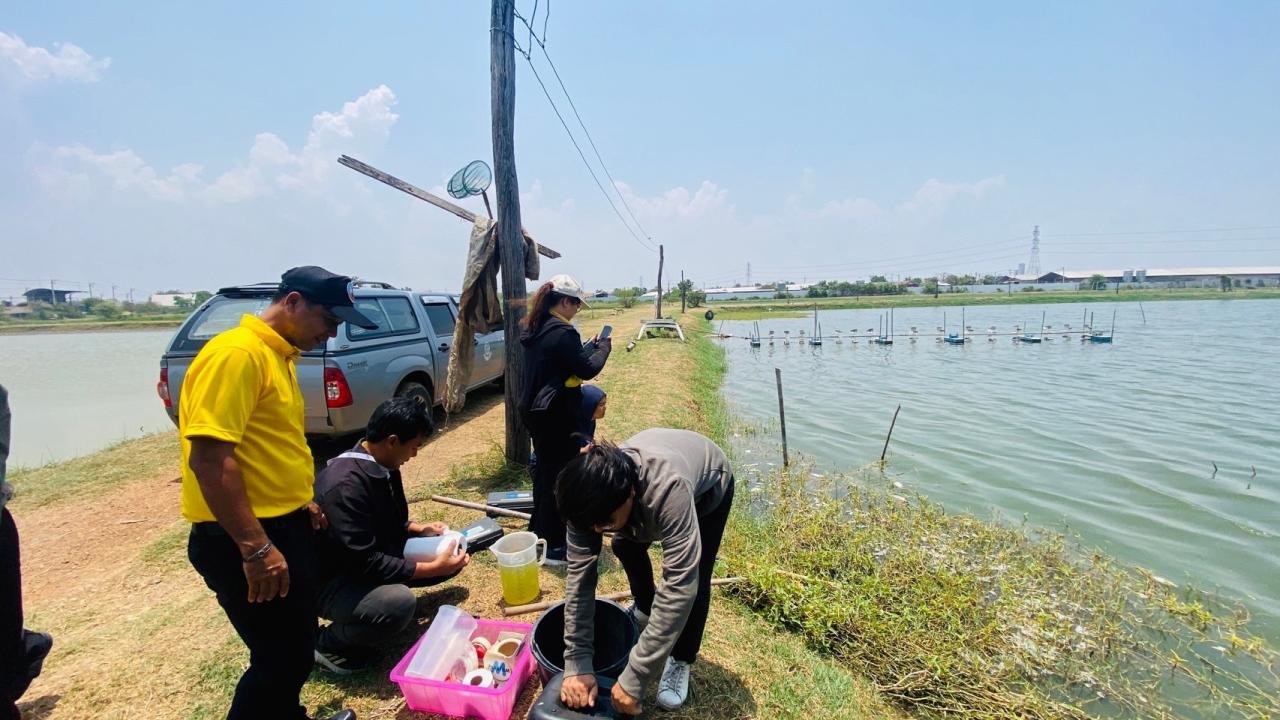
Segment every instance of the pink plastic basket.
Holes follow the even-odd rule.
[[[477,629],[472,637],[483,637],[493,643],[502,631],[520,632],[525,635],[525,640],[520,647],[510,679],[498,688],[478,688],[458,683],[430,680],[404,675],[411,659],[424,638],[420,638],[389,674],[391,681],[399,685],[409,708],[415,711],[484,720],[508,720],[521,691],[534,670],[530,641],[532,628],[530,624],[481,619],[477,619]]]

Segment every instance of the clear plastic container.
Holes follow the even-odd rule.
[[[470,639],[477,628],[478,620],[453,605],[442,605],[438,610],[427,631],[401,663],[405,666],[401,670],[404,674],[418,679],[445,680],[455,661],[463,652],[472,651]]]
[[[404,557],[415,562],[431,562],[441,555],[453,554],[467,551],[467,539],[462,533],[455,531],[448,531],[438,536],[422,537],[414,537],[407,540],[403,550]]]
[[[511,630],[525,636],[518,650],[510,679],[497,688],[474,687],[460,683],[409,676],[406,672],[412,659],[417,655],[420,646],[428,642],[426,634],[391,671],[389,678],[399,686],[409,709],[414,711],[485,720],[508,720],[524,686],[534,672],[530,638],[533,625],[505,621],[478,619],[475,631],[466,641],[469,649],[471,637],[483,637],[491,643],[496,642],[500,633]]]

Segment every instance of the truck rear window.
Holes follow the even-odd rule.
[[[205,310],[197,315],[183,330],[181,334],[175,341],[172,350],[198,352],[208,340],[220,333],[238,326],[242,316],[246,314],[256,315],[270,303],[270,296],[257,297],[223,298],[216,300]]]
[[[358,298],[354,306],[377,324],[378,328],[374,330],[366,330],[350,324],[346,325],[347,338],[351,340],[363,340],[394,335],[414,333],[419,330],[419,323],[407,298],[401,297]]]

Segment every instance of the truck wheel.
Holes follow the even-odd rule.
[[[427,386],[415,381],[408,381],[401,384],[396,393],[396,397],[412,397],[424,403],[426,407],[430,409],[433,404],[433,397],[431,391]]]

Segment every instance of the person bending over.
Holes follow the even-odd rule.
[[[613,532],[611,547],[626,573],[634,599],[631,611],[642,631],[611,694],[615,709],[632,715],[641,712],[645,687],[661,673],[656,700],[665,709],[677,709],[687,700],[690,667],[697,658],[709,608],[712,570],[732,503],[735,484],[726,455],[714,442],[693,431],[655,428],[638,433],[619,446],[597,442],[568,463],[557,479],[556,501],[568,527],[568,561],[565,614],[565,676],[560,699],[571,708],[593,705],[597,692],[592,661],[597,561],[604,533]],[[662,544],[662,581],[656,588],[647,548],[656,541]]]

